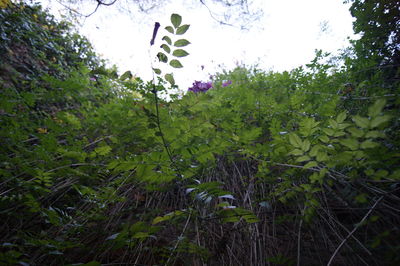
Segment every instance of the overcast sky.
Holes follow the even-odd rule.
[[[147,14],[139,13],[133,8],[131,14],[124,14],[118,11],[116,7],[102,7],[94,14],[85,20],[79,29],[81,33],[89,38],[98,53],[112,64],[116,64],[121,73],[128,70],[145,80],[151,79],[149,45],[155,20],[160,22],[163,29],[168,24],[171,13],[179,13],[183,18],[183,23],[191,25],[189,31],[183,36],[191,42],[187,49],[190,55],[181,60],[185,68],[173,71],[175,78],[181,90],[186,90],[194,80],[207,80],[209,75],[224,68],[231,69],[237,64],[256,65],[265,70],[273,70],[278,71],[289,70],[307,63],[314,58],[315,48],[330,52],[334,52],[348,45],[347,36],[354,38],[352,28],[352,18],[348,10],[349,6],[344,4],[339,0],[255,0],[253,8],[263,10],[264,16],[248,31],[244,31],[237,27],[219,25],[216,21],[211,18],[206,7],[199,4],[191,4],[184,0],[172,0],[171,3],[154,12]],[[82,7],[79,11],[87,14],[93,10],[93,6]],[[161,31],[158,35],[155,49],[161,44],[160,38],[166,33]],[[58,9],[53,0],[53,14]],[[47,7],[47,1],[43,0],[43,5]]]

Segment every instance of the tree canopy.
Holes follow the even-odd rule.
[[[244,29],[250,28],[254,22],[260,19],[263,14],[262,10],[255,6],[254,0],[193,0],[189,1],[182,1],[183,4],[189,6],[197,6],[204,7],[208,10],[210,18],[223,25],[235,26]],[[71,12],[71,15],[89,17],[97,12],[101,12],[101,9],[113,6],[115,6],[122,12],[130,14],[134,17],[136,12],[150,13],[161,9],[166,5],[172,2],[171,0],[92,0],[88,1],[76,0],[64,0],[59,2]],[[83,5],[88,5],[92,6],[91,10],[86,13],[79,12],[79,8]],[[53,0],[47,0],[50,2]]]

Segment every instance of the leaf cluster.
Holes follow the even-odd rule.
[[[186,33],[190,26],[191,25],[185,24],[182,25],[182,17],[177,14],[172,14],[170,19],[172,26],[166,26],[165,30],[172,35],[166,35],[162,37],[163,44],[160,47],[163,51],[158,52],[157,55],[159,62],[167,64],[174,68],[182,68],[183,66],[179,59],[180,58],[185,57],[190,54],[186,50],[182,49],[191,43],[187,40],[180,37],[180,36]],[[175,85],[175,81],[172,72],[164,75],[165,80],[169,82],[171,85]],[[154,74],[161,75],[162,71],[158,68],[153,68]],[[174,57],[170,60],[169,56]]]

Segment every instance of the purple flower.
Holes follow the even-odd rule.
[[[222,83],[222,87],[226,87],[232,84],[232,82],[233,81],[230,80],[226,81]]]
[[[211,88],[213,87],[212,82],[207,82],[195,81],[192,86],[188,90],[193,92],[196,93],[201,92],[205,92]]]

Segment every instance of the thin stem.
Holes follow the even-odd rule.
[[[153,85],[154,87],[153,92],[155,100],[156,112],[156,121],[157,127],[163,143],[163,145],[166,151],[171,162],[171,163],[175,165],[171,152],[165,139],[163,132],[161,128],[160,116],[159,112],[158,101],[157,91],[156,90],[154,82]]]
[[[300,219],[298,232],[297,247],[297,266],[300,266],[301,248],[301,231],[303,222],[303,218],[301,216]],[[302,211],[302,215],[304,215],[304,212],[306,208],[306,206],[305,205]]]
[[[187,219],[183,229],[173,249],[171,252],[170,256],[168,256],[168,261],[167,259],[166,265],[169,265],[171,259],[180,242],[183,238],[183,236],[186,231],[188,225],[191,218],[191,213],[189,213],[189,215]],[[175,259],[176,261],[176,257],[175,255]]]
[[[359,223],[355,226],[353,230],[347,235],[345,239],[344,238],[338,247],[337,247],[335,251],[332,255],[327,265],[328,266],[330,266],[332,263],[335,257],[339,251],[342,247],[347,241],[355,232],[363,223],[368,217],[372,212],[378,204],[384,197],[385,196],[381,196],[374,204],[369,210]]]
[[[152,72],[153,76],[153,88],[152,92],[154,95],[155,104],[156,112],[156,122],[160,137],[161,137],[163,145],[168,155],[170,161],[173,167],[179,176],[179,177],[183,176],[180,173],[179,169],[176,164],[174,160],[171,152],[168,145],[161,127],[160,117],[159,106],[159,100],[156,87],[155,80],[154,71]],[[153,31],[152,38],[150,42],[150,47],[154,44],[157,33],[160,26],[160,23],[156,22]],[[153,70],[153,65],[151,62],[151,67]],[[150,48],[149,50],[149,56],[150,54]]]

